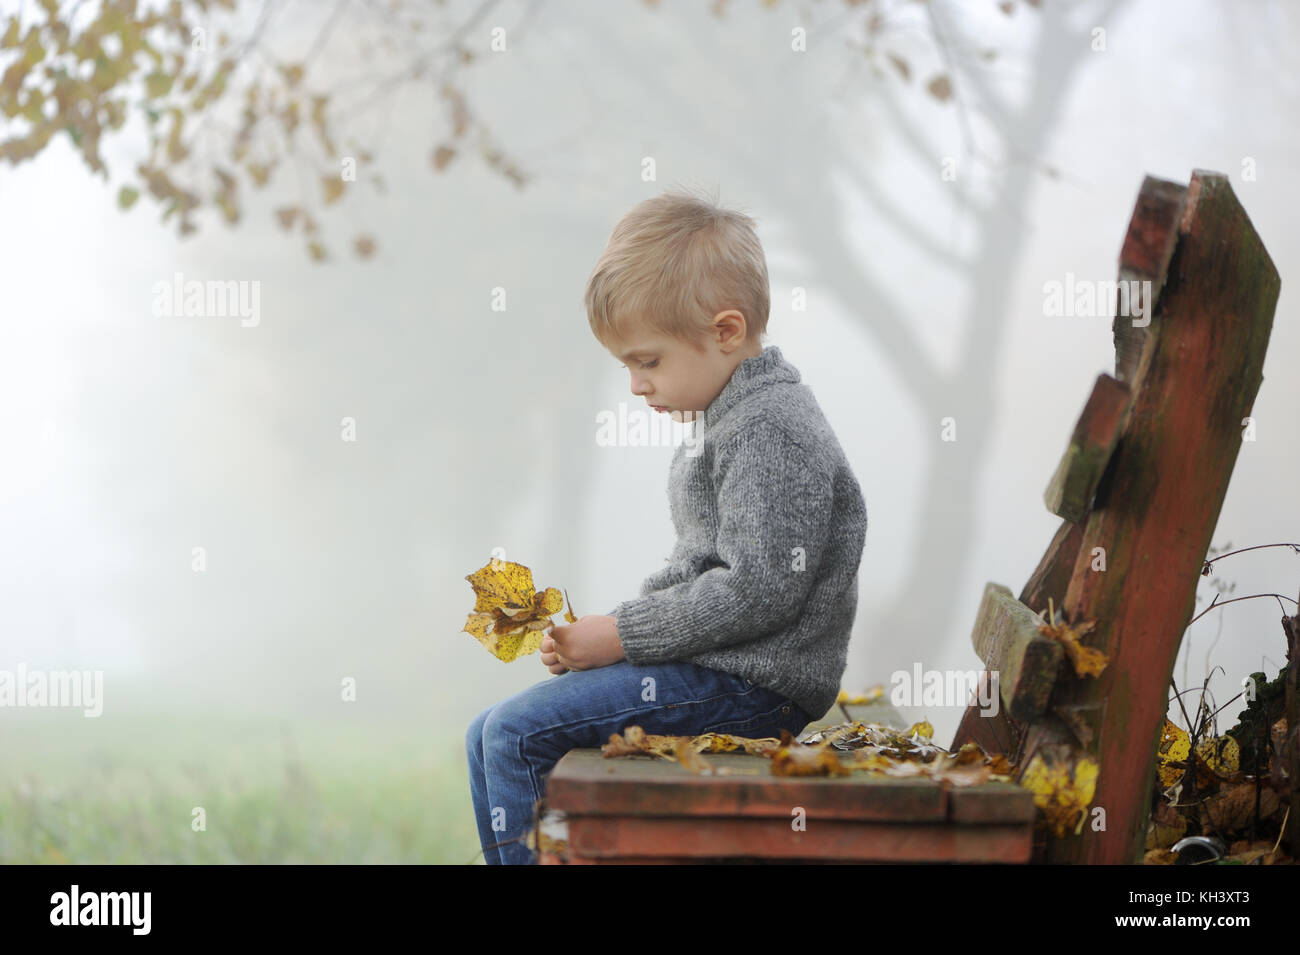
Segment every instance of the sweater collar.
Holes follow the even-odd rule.
[[[743,398],[768,386],[782,382],[798,383],[801,379],[798,370],[785,360],[778,346],[770,345],[765,347],[759,355],[746,358],[736,368],[728,382],[706,409],[703,416],[703,425],[706,430],[715,426],[729,410]]]

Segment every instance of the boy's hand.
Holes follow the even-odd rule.
[[[549,632],[546,632],[543,637],[540,648],[541,661],[553,675],[557,675],[567,672],[567,667],[559,661],[555,648],[555,643]]]
[[[572,624],[554,626],[542,639],[542,661],[552,673],[561,673],[566,670],[586,670],[611,665],[625,659],[618,635],[615,617],[607,615],[587,615]]]

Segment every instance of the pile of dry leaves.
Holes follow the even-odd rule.
[[[741,751],[770,759],[770,774],[781,776],[844,776],[860,771],[899,777],[924,776],[956,786],[968,786],[991,780],[1010,781],[1013,767],[1000,755],[989,757],[977,744],[968,743],[952,754],[931,742],[933,730],[929,723],[917,723],[905,730],[854,720],[818,731],[801,742],[784,730],[780,738],[751,739],[716,733],[681,737],[646,734],[639,726],[628,726],[622,734],[613,734],[601,750],[605,757],[647,755],[673,760],[696,774],[725,775],[728,767],[714,766],[704,754]]]

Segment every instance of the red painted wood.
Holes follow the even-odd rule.
[[[569,854],[590,859],[633,857],[709,858],[839,859],[863,862],[989,862],[1022,863],[1029,861],[1032,847],[1032,827],[1023,825],[956,826],[913,823],[878,823],[839,821],[828,824],[809,819],[806,831],[793,830],[789,820],[765,819],[654,817],[625,818],[600,816],[569,818]]]
[[[1134,400],[1129,423],[1114,455],[1105,506],[1089,515],[1065,601],[1067,619],[1098,621],[1089,642],[1110,655],[1110,664],[1099,678],[1074,678],[1053,695],[1053,706],[1093,707],[1097,737],[1084,749],[1061,720],[1045,719],[1030,729],[1024,765],[1035,751],[1068,745],[1076,753],[1090,751],[1102,767],[1092,806],[1106,809],[1107,830],[1048,840],[1043,862],[1127,863],[1139,860],[1154,771],[1154,758],[1175,656],[1194,606],[1196,587],[1242,440],[1242,419],[1249,415],[1259,386],[1280,283],[1275,267],[1225,177],[1197,170],[1193,176],[1178,224],[1178,241],[1133,382]],[[1106,571],[1091,569],[1094,547],[1106,548]]]

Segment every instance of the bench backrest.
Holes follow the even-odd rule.
[[[977,704],[968,708],[950,748],[972,740],[1015,761],[1021,775],[1036,763],[1081,779],[1095,769],[1095,786],[1079,832],[1045,837],[1035,861],[1078,863],[1133,863],[1141,860],[1157,751],[1175,658],[1194,607],[1197,586],[1243,437],[1254,430],[1249,416],[1257,393],[1280,286],[1279,275],[1225,176],[1196,169],[1187,187],[1147,176],[1142,186],[1120,254],[1119,280],[1129,292],[1127,315],[1121,298],[1112,327],[1116,353],[1115,374],[1099,376],[1044,500],[1064,520],[1018,597],[995,583],[986,587],[972,639],[988,670],[998,674],[1001,703],[996,716],[984,716]],[[1107,657],[1100,675],[1080,675],[1061,642],[1039,632],[1037,616],[1050,601],[1058,619],[1076,627],[1082,643]]]

